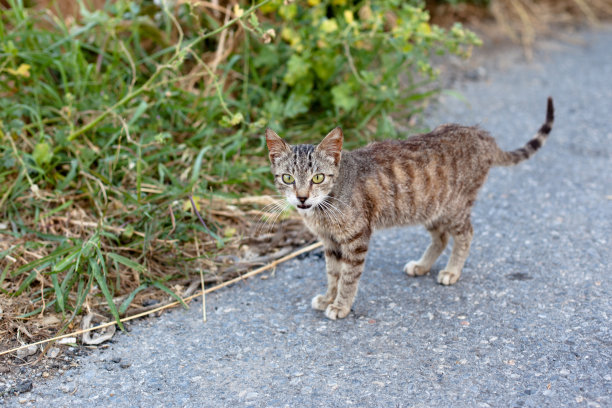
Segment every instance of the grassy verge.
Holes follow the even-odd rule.
[[[271,183],[262,131],[269,124],[293,141],[312,140],[340,122],[351,135],[350,148],[374,137],[396,137],[391,115],[401,111],[408,117],[418,114],[430,96],[435,71],[428,61],[432,53],[465,53],[478,39],[457,25],[446,31],[430,24],[420,2],[384,1],[348,2],[335,0],[285,4],[279,0],[264,0],[249,6],[182,1],[107,1],[103,9],[88,9],[83,1],[77,15],[26,7],[21,0],[9,0],[0,19],[0,311],[0,337],[4,343],[19,336],[29,341],[75,326],[84,311],[97,311],[116,318],[142,310],[151,297],[180,297],[203,270],[209,283],[226,279],[268,259],[271,252],[304,244],[312,239],[289,214],[274,214],[274,197],[269,198]]]

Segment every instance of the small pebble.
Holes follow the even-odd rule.
[[[30,356],[36,353],[37,352],[37,348],[35,345],[31,345],[26,348],[18,350],[17,353],[17,357],[22,359],[26,357]]]
[[[60,351],[60,349],[56,347],[51,347],[47,352],[47,357],[51,358],[55,358],[59,355]]]
[[[155,299],[147,299],[142,302],[142,306],[145,307],[151,306],[159,303],[159,300]]]
[[[14,391],[20,394],[23,393],[28,392],[32,390],[32,381],[28,380],[21,382],[14,388]]]
[[[246,395],[245,399],[248,400],[252,400],[257,398],[259,394],[256,392],[248,392]]]

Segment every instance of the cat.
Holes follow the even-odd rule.
[[[370,238],[374,230],[399,225],[423,224],[431,236],[431,243],[419,260],[408,262],[403,269],[410,276],[426,275],[452,236],[454,243],[448,263],[438,274],[437,281],[444,286],[457,282],[469,252],[473,231],[470,219],[471,209],[491,167],[515,165],[531,157],[544,143],[552,128],[554,117],[553,100],[548,97],[546,119],[535,137],[523,147],[513,151],[502,151],[488,132],[479,128],[450,124],[441,125],[429,133],[416,135],[404,140],[387,140],[373,143],[352,151],[342,151],[343,133],[340,127],[335,128],[316,146],[307,144],[289,145],[270,129],[266,129],[266,140],[275,186],[291,205],[296,207],[307,227],[323,242],[327,274],[327,293],[312,298],[312,308],[324,311],[328,319],[345,318],[351,310],[363,269]]]

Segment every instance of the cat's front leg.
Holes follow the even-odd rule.
[[[346,317],[350,311],[356,295],[360,278],[363,271],[369,242],[369,234],[364,234],[360,239],[341,246],[341,273],[337,283],[337,293],[333,303],[329,304],[325,310],[325,314],[328,318],[333,320]]]
[[[342,257],[339,246],[332,243],[325,242],[325,254],[327,277],[327,289],[326,293],[315,296],[312,300],[311,304],[313,309],[324,311],[334,300],[337,294],[338,282],[341,271],[341,265],[340,261]]]
[[[359,264],[343,264],[342,271],[340,278],[338,281],[338,292],[336,298],[333,303],[328,305],[325,311],[326,317],[333,320],[346,317],[349,313],[357,292],[359,280],[363,271],[364,261],[359,261]]]

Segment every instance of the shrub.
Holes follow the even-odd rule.
[[[307,137],[312,141],[312,133],[320,133],[337,124],[368,137],[373,133],[378,137],[396,136],[389,115],[401,112],[408,117],[421,110],[421,102],[433,93],[424,86],[437,76],[430,60],[433,55],[448,52],[464,55],[469,54],[469,46],[478,43],[478,39],[459,24],[447,31],[429,24],[429,16],[421,1],[380,0],[351,2],[344,0],[314,0],[285,4],[280,0],[275,0],[262,7],[264,27],[271,26],[281,31],[273,47],[256,41],[251,42],[250,75],[255,78],[253,85],[256,108],[249,112],[249,117],[263,119],[273,127],[292,131],[293,126],[306,130]]]

